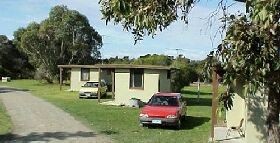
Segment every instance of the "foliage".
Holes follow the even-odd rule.
[[[123,27],[126,31],[131,31],[134,36],[135,43],[137,40],[141,40],[144,35],[150,35],[154,36],[156,31],[159,30],[161,31],[171,24],[173,22],[181,18],[186,23],[188,23],[187,15],[192,7],[196,0],[100,0],[101,10],[103,15],[103,19],[106,20],[106,25],[110,21],[114,21],[115,24],[121,23]]]
[[[173,76],[172,74],[173,79],[172,84],[172,90],[175,92],[181,92],[181,89],[185,86],[189,86],[191,82],[197,81],[197,73],[192,69],[187,67],[182,68],[178,69],[179,70],[175,72]],[[196,80],[194,80],[195,78]]]
[[[13,79],[20,78],[28,78],[33,76],[32,72],[33,74],[34,69],[28,61],[28,59],[26,55],[22,52],[17,49],[11,40],[10,40],[4,35],[0,35],[0,65],[1,65],[0,69],[0,73],[1,77],[6,76],[12,77]]]
[[[271,75],[275,75],[275,72],[279,72],[280,67],[279,52],[278,46],[271,42],[276,42],[279,38],[280,34],[277,39],[268,39],[269,35],[267,35],[261,32],[258,25],[252,22],[245,15],[235,18],[230,21],[230,26],[228,29],[226,38],[223,42],[223,46],[217,51],[222,66],[226,72],[224,75],[224,82],[229,85],[232,81],[238,77],[243,77],[247,84],[253,86],[249,89],[255,89],[264,88],[263,86],[269,85],[269,87],[275,87],[279,91],[280,86],[277,77],[271,77]]]
[[[109,64],[131,64],[132,63],[134,59],[129,59],[129,57],[127,56],[122,57],[124,58],[120,58],[117,56],[114,58],[112,57],[108,59],[102,59],[102,63]]]
[[[206,60],[206,59],[202,60],[193,60],[195,61],[192,60],[190,61],[189,66],[196,71],[199,76],[201,79],[202,81],[203,77],[202,79],[203,75],[202,76],[204,68],[204,67]]]
[[[173,60],[168,57],[169,56],[161,55],[157,55],[155,54],[153,55],[148,54],[144,56],[139,56],[141,57],[137,59],[132,62],[132,64],[138,64],[142,65],[140,64],[155,65],[167,66],[171,65],[172,61]]]
[[[183,58],[185,57],[177,57],[176,60],[174,60],[171,66],[177,69],[179,69],[171,76],[172,78],[172,90],[176,92],[181,92],[181,89],[185,86],[187,86],[191,84],[189,83],[196,82],[198,78],[198,74],[195,70],[195,69],[190,66],[189,63],[189,59]]]
[[[88,20],[85,16],[74,10],[70,10],[65,6],[56,6],[51,9],[48,18],[44,20],[40,23],[31,23],[25,28],[21,28],[17,30],[14,34],[15,40],[16,45],[21,48],[23,52],[27,54],[29,58],[31,63],[38,69],[43,72],[44,78],[51,82],[57,78],[58,71],[57,66],[59,64],[93,64],[100,56],[99,50],[102,45],[102,38],[90,25]]]

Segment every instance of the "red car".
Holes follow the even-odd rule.
[[[183,119],[186,115],[186,104],[182,99],[182,97],[180,93],[157,93],[152,96],[147,105],[146,105],[141,109],[139,117],[140,122],[143,126],[148,125],[154,124],[163,125],[170,125],[175,126],[178,128],[182,127],[181,126],[181,119]]]

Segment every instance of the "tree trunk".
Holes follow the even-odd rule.
[[[63,40],[62,40],[60,48],[60,55],[61,63],[65,64],[64,63],[64,59],[65,61],[64,56],[64,44]]]
[[[280,143],[280,138],[279,119],[280,101],[280,97],[279,92],[277,92],[276,88],[270,87],[268,93],[268,115],[267,119],[268,131],[268,143]]]

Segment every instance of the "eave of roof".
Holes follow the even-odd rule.
[[[95,65],[58,65],[59,68],[100,68],[102,69],[106,68],[121,69],[128,69],[135,68],[152,69],[167,70],[174,69],[168,66],[164,66],[150,65],[141,65],[125,64],[97,64]]]

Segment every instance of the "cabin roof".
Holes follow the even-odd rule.
[[[150,69],[154,69],[165,70],[176,69],[168,66],[149,65],[141,65],[125,64],[96,64],[94,65],[58,65],[58,68],[94,68],[99,69],[97,68],[106,69],[111,69],[109,68],[116,69],[129,69],[133,68]]]

